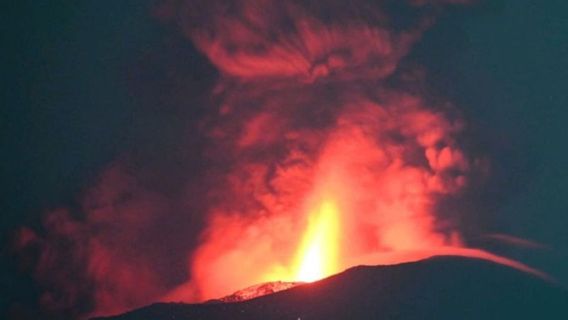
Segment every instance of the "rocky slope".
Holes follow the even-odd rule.
[[[568,319],[568,293],[563,289],[530,274],[482,260],[458,257],[436,257],[417,262],[390,266],[359,266],[318,282],[299,285],[287,290],[245,301],[229,303],[186,304],[162,303],[156,304],[113,317],[103,318],[108,320],[213,319],[288,319],[296,320],[333,319],[453,319]]]

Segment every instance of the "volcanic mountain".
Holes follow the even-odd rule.
[[[357,266],[318,282],[296,285],[289,289],[240,302],[219,302],[199,304],[167,303],[158,303],[117,316],[97,319],[117,320],[204,319],[327,319],[508,319],[568,319],[568,291],[538,277],[509,267],[478,259],[448,256],[439,256],[416,262],[387,266]]]

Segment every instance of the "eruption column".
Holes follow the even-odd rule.
[[[426,70],[413,62],[412,48],[447,5],[470,2],[466,0],[322,0],[163,0],[156,10],[160,18],[180,30],[216,69],[215,85],[202,93],[199,85],[184,99],[183,93],[195,84],[168,60],[163,83],[179,78],[182,82],[171,88],[157,86],[160,105],[192,108],[179,123],[193,124],[186,145],[170,149],[182,153],[191,174],[183,175],[167,160],[157,172],[152,155],[148,166],[139,166],[137,161],[119,160],[102,173],[94,186],[83,196],[77,213],[70,209],[55,210],[45,216],[42,233],[23,228],[17,239],[19,251],[28,250],[35,257],[34,275],[44,289],[40,302],[51,310],[72,316],[114,314],[159,300],[194,302],[214,299],[243,288],[272,281],[315,281],[359,264],[390,264],[415,261],[439,254],[478,257],[539,274],[523,264],[480,250],[469,248],[460,214],[449,209],[446,199],[462,195],[462,191],[488,172],[487,161],[467,152],[461,134],[466,124],[451,103],[428,92]],[[183,56],[183,63],[196,67],[198,63]],[[175,57],[185,50],[175,47]]]

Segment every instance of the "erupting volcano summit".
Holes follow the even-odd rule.
[[[185,76],[185,69],[167,68],[163,89],[154,101],[162,109],[175,104],[187,118],[163,117],[165,125],[146,135],[168,135],[169,123],[184,123],[183,147],[166,147],[183,155],[161,166],[140,166],[145,155],[158,162],[168,155],[138,152],[109,166],[73,209],[58,209],[46,215],[42,235],[26,227],[20,231],[17,244],[38,254],[36,276],[46,289],[41,301],[74,317],[113,315],[155,302],[193,305],[159,305],[127,314],[122,319],[166,318],[168,313],[180,319],[348,319],[346,308],[367,308],[377,317],[404,319],[425,312],[436,315],[440,308],[484,308],[477,298],[497,307],[501,298],[508,303],[525,303],[524,297],[510,290],[492,295],[488,281],[479,286],[465,278],[465,273],[474,272],[477,280],[488,280],[514,287],[516,278],[526,287],[564,299],[564,294],[548,283],[546,275],[522,263],[472,246],[468,238],[476,227],[466,228],[459,205],[468,205],[466,191],[479,186],[490,173],[489,158],[468,145],[468,122],[455,104],[430,86],[427,69],[413,51],[440,16],[471,1],[457,0],[161,0],[153,8],[153,15],[170,35],[164,48],[178,40],[181,44],[169,53],[155,54],[167,65],[172,57],[182,57],[188,69],[206,69],[204,78]],[[446,271],[460,285],[459,289],[443,277]],[[161,69],[150,64],[148,80]],[[438,303],[429,288],[438,288],[441,299]],[[463,291],[468,294],[455,299],[448,293]],[[178,77],[184,85],[167,87]],[[174,172],[160,181],[164,171]],[[442,255],[450,258],[426,259]],[[432,275],[439,283],[429,282]]]

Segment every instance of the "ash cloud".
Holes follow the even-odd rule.
[[[117,313],[159,300],[197,301],[215,297],[266,280],[262,275],[285,270],[304,226],[310,205],[333,194],[346,216],[344,236],[351,246],[341,266],[346,266],[371,254],[464,245],[453,217],[441,217],[435,209],[439,199],[461,192],[469,183],[469,175],[476,170],[478,161],[467,154],[458,142],[465,125],[453,106],[442,99],[433,99],[425,94],[421,68],[400,68],[401,62],[446,6],[468,1],[252,1],[164,1],[157,4],[153,13],[161,21],[186,36],[220,73],[216,82],[199,102],[199,113],[179,113],[190,119],[182,146],[192,151],[180,160],[192,163],[177,168],[200,172],[193,175],[171,169],[166,160],[155,166],[138,166],[136,157],[125,157],[110,165],[84,194],[77,209],[58,209],[45,215],[43,230],[21,229],[17,243],[22,254],[37,253],[34,274],[45,290],[41,302],[51,311],[71,317]],[[199,95],[194,88],[182,85],[155,102],[184,105],[186,96]],[[177,181],[165,192],[160,182],[170,179]],[[150,154],[157,158],[169,156]]]

